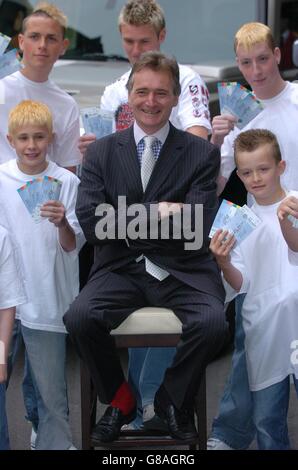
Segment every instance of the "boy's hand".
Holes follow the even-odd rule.
[[[0,364],[0,383],[2,383],[6,382],[7,378],[7,365],[5,364]]]
[[[210,244],[210,249],[214,255],[220,267],[222,268],[228,263],[230,263],[230,253],[236,241],[234,235],[229,233],[229,231],[220,229],[216,231],[216,232],[212,238]]]
[[[67,225],[66,212],[64,205],[59,201],[51,200],[43,204],[43,205],[40,210],[40,214],[41,216],[46,218],[57,227],[59,228],[63,227]]]
[[[277,210],[277,214],[279,219],[283,221],[286,216],[290,215],[295,216],[293,217],[298,218],[298,199],[293,196],[289,196],[282,201]]]
[[[233,130],[235,125],[238,119],[234,116],[229,114],[222,114],[224,115],[219,115],[214,117],[212,121],[212,133],[211,142],[216,145],[221,146],[223,143],[225,137],[229,134],[231,130]]]
[[[86,152],[87,148],[90,144],[96,140],[96,136],[93,134],[86,134],[82,136],[79,139],[78,147],[82,155],[84,156]]]

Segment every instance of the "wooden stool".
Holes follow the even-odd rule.
[[[91,430],[94,426],[96,421],[96,412],[97,398],[88,369],[81,361],[81,413],[82,435],[82,449],[90,449],[96,447],[106,447],[112,449],[124,449],[137,446],[189,446],[190,450],[201,449],[206,449],[207,437],[206,392],[206,377],[204,372],[195,401],[194,409],[197,419],[198,437],[190,440],[180,440],[172,438],[169,434],[157,431],[134,430],[128,431],[122,431],[119,437],[116,441],[105,443],[99,441],[91,440]],[[165,308],[147,307],[135,311],[117,328],[111,332],[115,340],[117,348],[152,347],[176,347],[179,341],[182,330],[181,322],[171,310]]]

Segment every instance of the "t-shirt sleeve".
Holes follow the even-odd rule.
[[[229,133],[225,138],[223,143],[221,147],[221,168],[220,172],[223,177],[227,179],[228,179],[235,168],[234,153],[234,141],[236,138],[239,132],[238,130],[234,130]]]
[[[210,134],[211,130],[209,106],[209,93],[205,84],[199,75],[191,69],[189,68],[186,73],[183,69],[183,77],[180,76],[181,92],[179,99],[177,116],[180,122],[182,130],[186,130],[191,127],[196,126],[201,126],[206,128]]]
[[[0,309],[10,308],[26,302],[26,297],[22,280],[20,276],[20,269],[19,271],[20,264],[17,263],[17,253],[10,239],[7,231],[0,227]]]
[[[65,127],[64,133],[58,138],[54,138],[53,160],[60,166],[65,168],[73,166],[77,166],[81,164],[81,156],[80,152],[78,148],[78,142],[80,134],[80,128],[79,111],[75,103],[73,105],[73,111],[70,116],[69,121]]]
[[[293,265],[298,265],[298,252],[296,252],[292,251],[289,247],[288,250],[288,256],[289,262]],[[298,237],[298,234],[297,235]]]
[[[223,282],[226,292],[226,302],[228,302],[240,294],[247,293],[249,286],[249,275],[248,270],[245,264],[243,256],[239,247],[235,247],[231,253],[231,262],[233,266],[241,272],[242,277],[243,281],[239,292],[232,288],[230,284],[225,280],[222,275]]]
[[[81,227],[78,221],[75,210],[79,180],[74,174],[68,174],[69,180],[67,183],[67,188],[63,196],[63,200],[62,201],[66,209],[66,215],[68,222],[74,231],[76,238],[76,248],[75,252],[77,253],[82,247],[86,241]]]

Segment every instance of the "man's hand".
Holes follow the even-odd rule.
[[[67,226],[66,211],[64,205],[59,201],[51,200],[43,204],[43,205],[40,210],[40,214],[41,216],[46,218],[57,227],[60,228]]]
[[[173,214],[181,211],[183,207],[183,203],[165,202],[159,202],[158,205],[158,209],[159,219],[161,220],[168,217]]]
[[[230,253],[236,241],[234,235],[229,233],[229,231],[221,229],[216,231],[216,232],[212,238],[210,244],[210,249],[214,255],[221,269],[224,269],[225,266],[230,263]]]
[[[231,115],[227,114],[222,114],[224,115],[219,115],[214,117],[212,121],[212,133],[211,142],[216,145],[221,146],[223,143],[225,137],[229,134],[231,130],[233,130],[235,125],[237,121],[237,118]]]
[[[293,196],[289,196],[282,201],[277,210],[277,213],[279,220],[284,220],[285,216],[291,215],[298,219],[298,199]]]
[[[82,136],[79,139],[78,147],[83,157],[85,155],[87,148],[90,144],[96,140],[96,136],[93,134],[86,134]]]

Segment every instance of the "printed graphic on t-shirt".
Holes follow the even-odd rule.
[[[134,121],[134,117],[131,109],[128,103],[122,103],[118,108],[115,113],[115,117],[116,131],[123,130],[128,128],[132,125]]]

